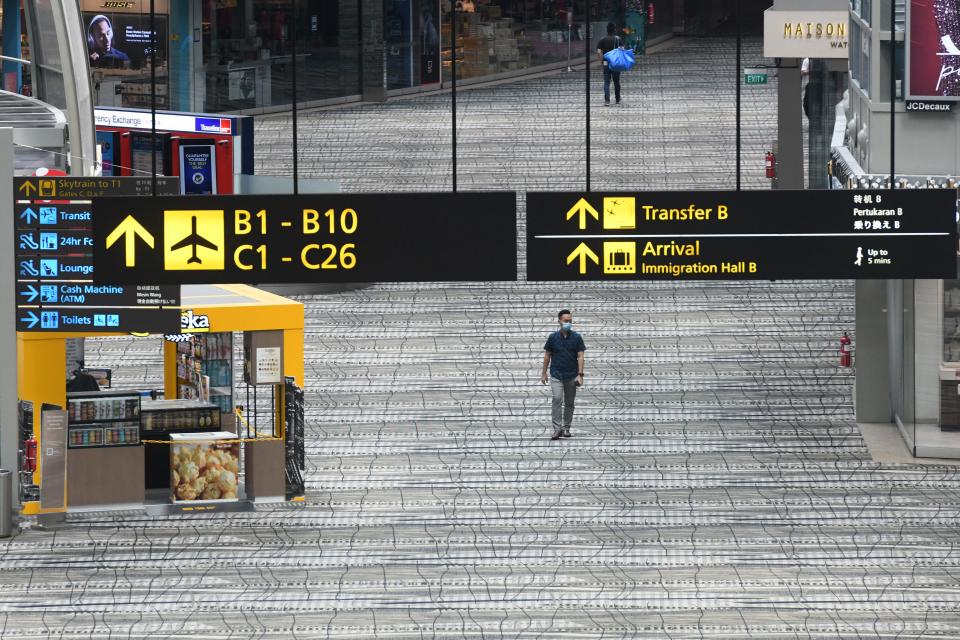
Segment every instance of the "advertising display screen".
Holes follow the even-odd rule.
[[[151,50],[150,14],[110,12],[99,13],[86,11],[83,15],[90,66],[94,69],[140,69],[148,67]],[[167,57],[166,46],[168,38],[167,15],[157,14],[154,19],[157,49],[156,54],[157,65],[161,66]]]
[[[167,173],[167,160],[166,151],[168,147],[168,135],[159,135],[153,139],[151,134],[133,132],[131,136],[131,170],[135,176],[149,176],[153,174],[153,147],[156,151],[156,171],[159,176]]]
[[[212,195],[217,193],[216,184],[216,168],[215,145],[211,143],[201,144],[180,145],[179,150],[179,166],[181,185],[181,193],[187,195]]]
[[[96,131],[96,141],[101,150],[102,166],[102,175],[109,176],[120,175],[120,168],[115,164],[119,158],[118,140],[119,136],[114,132]]]
[[[907,96],[911,98],[960,101],[960,6],[953,2],[939,2],[932,0],[910,0],[908,18],[907,57]]]
[[[420,80],[421,84],[440,82],[440,40],[439,29],[440,19],[439,2],[426,2],[421,6],[419,30],[421,44],[420,67]]]

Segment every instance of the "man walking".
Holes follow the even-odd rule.
[[[549,336],[544,346],[544,353],[541,377],[541,383],[546,384],[549,367],[552,396],[552,422],[554,430],[551,439],[556,440],[562,437],[571,437],[570,431],[574,409],[574,404],[577,387],[583,383],[585,346],[581,336],[572,330],[572,316],[570,310],[564,309],[558,313],[559,330]]]
[[[616,105],[621,103],[621,93],[620,72],[615,72],[610,70],[607,62],[604,58],[605,54],[623,45],[621,39],[615,35],[616,25],[612,22],[607,23],[607,35],[598,42],[598,53],[603,69],[604,93],[604,106],[610,106],[610,84],[612,79],[614,85]]]

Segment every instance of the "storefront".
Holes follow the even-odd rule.
[[[302,499],[303,484],[300,472],[302,455],[303,305],[245,285],[184,286],[182,290],[181,334],[139,337],[163,343],[162,391],[132,387],[68,392],[62,379],[50,372],[66,370],[67,339],[85,336],[82,331],[67,333],[18,333],[18,386],[21,448],[25,453],[20,462],[20,499],[25,514],[53,514],[87,509],[142,508],[152,513],[237,509],[252,502]],[[242,344],[242,362],[235,358],[235,340]],[[100,385],[111,376],[99,375]]]
[[[960,280],[887,280],[887,323],[890,359],[890,382],[892,413],[910,451],[917,457],[960,458]]]
[[[149,107],[151,81],[157,82],[157,108],[189,112],[269,111],[292,103],[294,57],[297,67],[297,99],[300,105],[336,99],[356,99],[364,93],[366,73],[389,91],[431,86],[450,79],[452,0],[204,0],[194,3],[155,0],[156,14],[151,22],[149,0],[112,1],[82,0],[97,107]],[[673,8],[665,0],[660,16],[647,0],[596,0],[588,4],[585,0],[458,0],[458,78],[477,78],[582,60],[586,25],[594,40],[604,35],[608,20],[623,26],[627,43],[642,48],[649,18],[654,17],[652,28],[668,31]],[[157,45],[154,52],[151,46],[154,31]]]
[[[588,3],[584,0],[463,0],[458,2],[457,48],[458,78],[476,78],[559,63],[578,62],[583,60],[585,31],[589,24],[592,43],[606,35],[606,24],[612,21],[623,29],[626,44],[642,49],[646,22],[646,2],[642,0],[598,0]],[[450,0],[443,0],[443,78],[449,78],[451,67],[451,21],[453,5]],[[590,15],[585,14],[589,5]]]

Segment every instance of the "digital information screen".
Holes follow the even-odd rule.
[[[738,279],[948,279],[957,277],[957,190],[813,191],[727,191],[620,193],[527,193],[527,277],[528,281]]]
[[[460,281],[516,281],[517,270],[516,194],[506,193],[352,194],[306,194],[302,195],[129,198],[105,198],[93,200],[94,277],[122,284],[148,282],[161,284],[383,282]]]

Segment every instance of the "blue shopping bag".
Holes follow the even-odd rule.
[[[603,55],[604,59],[607,63],[608,68],[614,72],[621,72],[630,70],[635,62],[634,54],[633,50],[616,47]]]

